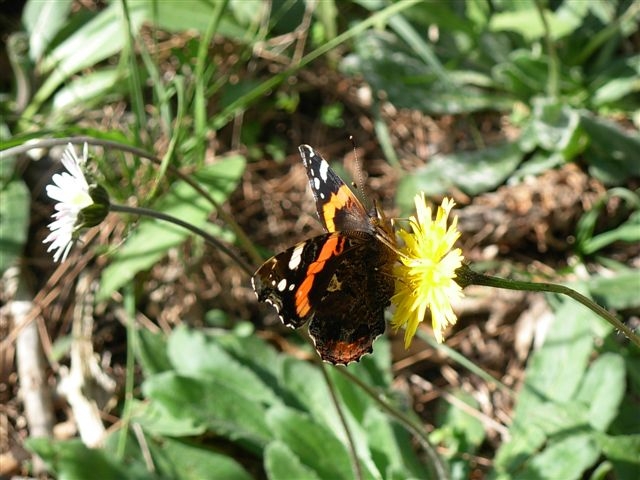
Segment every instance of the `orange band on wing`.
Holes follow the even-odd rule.
[[[330,198],[323,206],[323,217],[326,227],[329,232],[335,232],[336,230],[334,219],[338,210],[346,209],[361,208],[359,202],[348,187],[343,185],[338,189],[337,193],[332,193]]]
[[[309,294],[314,283],[315,275],[321,272],[324,268],[326,261],[342,253],[344,249],[346,238],[335,235],[327,237],[327,238],[316,260],[310,264],[307,270],[304,281],[300,285],[296,291],[295,296],[295,300],[296,312],[299,317],[305,317],[311,309]]]

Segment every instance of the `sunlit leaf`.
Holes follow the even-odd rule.
[[[30,45],[29,54],[32,61],[37,62],[55,37],[65,24],[73,3],[73,0],[57,0],[54,2],[45,2],[38,0],[30,0],[24,5],[24,9],[22,15],[22,21],[29,35],[29,41]]]
[[[516,168],[521,161],[522,153],[517,143],[510,143],[501,146],[488,148],[472,152],[463,152],[447,155],[437,155],[430,158],[428,164],[402,179],[398,188],[397,203],[406,211],[410,210],[415,194],[420,191],[432,196],[447,193],[453,187],[458,188],[471,195],[482,193],[493,189],[504,182]]]
[[[55,474],[56,478],[73,480],[77,479],[98,478],[106,480],[119,480],[125,478],[135,480],[152,479],[156,477],[146,470],[141,460],[134,463],[128,463],[118,462],[104,450],[88,448],[78,439],[66,441],[56,441],[46,438],[30,438],[24,443],[27,447],[38,454]]]
[[[283,441],[273,441],[266,447],[264,461],[266,473],[269,480],[288,480],[292,479],[307,480],[321,480],[321,477],[314,470],[303,464],[291,449]]]
[[[164,438],[158,448],[152,449],[152,455],[155,463],[166,478],[171,478],[177,480],[200,480],[206,478],[232,480],[250,480],[255,479],[241,465],[230,456],[215,451],[211,449],[188,444],[169,438]]]
[[[18,258],[22,255],[27,236],[29,224],[29,212],[30,196],[28,190],[22,181],[15,180],[8,183],[4,188],[0,189],[0,272],[4,272],[8,268],[15,263]]]
[[[589,145],[584,157],[585,161],[589,163],[591,174],[606,184],[617,185],[623,184],[628,178],[640,176],[640,161],[638,161],[638,153],[640,149],[640,135],[626,132],[611,122],[595,116],[587,111],[581,111],[580,125],[590,138]]]

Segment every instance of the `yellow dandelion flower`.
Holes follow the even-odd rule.
[[[438,342],[443,342],[443,331],[449,324],[455,324],[457,319],[450,302],[463,296],[461,287],[456,282],[456,270],[462,266],[463,257],[460,248],[452,249],[460,234],[457,227],[457,217],[447,226],[449,214],[455,203],[446,197],[437,211],[435,220],[432,219],[432,209],[428,207],[424,192],[415,196],[416,217],[410,217],[409,221],[411,232],[401,229],[397,232],[404,244],[400,249],[400,263],[393,269],[396,280],[395,293],[391,300],[395,307],[391,325],[396,329],[405,326],[405,349],[409,346],[428,309],[431,313],[434,334]]]

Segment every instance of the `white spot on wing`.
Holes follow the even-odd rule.
[[[314,183],[314,188],[317,190],[319,190],[321,182],[320,181],[318,177],[314,177],[313,179]]]
[[[301,256],[304,249],[305,243],[300,243],[302,244],[297,245],[293,251],[290,259],[287,267],[291,270],[296,270],[301,262]]]
[[[283,292],[285,289],[287,285],[287,282],[284,278],[280,280],[277,285],[277,290],[281,292]]]
[[[327,175],[329,167],[329,164],[323,159],[320,165],[320,175],[321,179],[325,182],[327,181]]]

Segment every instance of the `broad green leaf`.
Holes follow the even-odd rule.
[[[240,336],[234,333],[217,337],[217,342],[239,361],[252,369],[265,383],[273,388],[278,387],[282,382],[282,366],[285,356],[280,354],[269,344],[256,335],[244,336]]]
[[[159,447],[151,450],[154,462],[158,467],[164,478],[170,478],[176,480],[200,480],[205,478],[231,480],[251,480],[255,478],[247,472],[241,465],[230,456],[213,451],[209,448],[204,448],[188,444],[169,438],[163,438]]]
[[[182,0],[163,0],[159,2],[150,2],[146,0],[128,0],[130,7],[139,11],[145,20],[163,30],[174,32],[196,31],[201,33],[207,31],[212,16],[217,9],[213,2],[192,0],[187,4]],[[224,13],[218,27],[217,33],[223,36],[230,37],[248,43],[255,39],[255,31],[249,27],[251,23],[262,16],[264,11],[264,4],[255,0],[231,0],[229,7]],[[252,13],[248,18],[244,13],[246,12]]]
[[[346,56],[341,66],[342,71],[350,75],[362,75],[376,92],[384,92],[387,99],[398,108],[409,108],[431,113],[457,113],[470,112],[485,109],[508,109],[512,105],[505,97],[490,93],[471,84],[465,85],[457,85],[453,78],[446,74],[448,81],[439,80],[443,73],[436,71],[394,35],[386,32],[370,31],[356,38],[356,53]]]
[[[316,365],[290,358],[284,360],[283,369],[283,382],[291,393],[296,399],[311,415],[315,420],[327,426],[337,435],[343,434],[344,428],[332,402],[327,401],[330,397],[330,393],[327,388],[326,381]]]
[[[572,399],[567,401],[546,401],[539,404],[536,408],[531,411],[525,421],[538,426],[540,430],[544,432],[548,439],[556,436],[561,435],[568,431],[584,431],[589,430],[589,409],[586,403],[577,401]],[[520,417],[519,421],[524,420]]]
[[[169,249],[182,243],[191,233],[183,228],[167,222],[154,219],[145,218],[113,257],[112,263],[103,271],[102,281],[98,295],[98,299],[105,299],[115,290],[127,283],[139,272],[149,268],[160,260]],[[220,236],[221,230],[207,222],[208,217],[213,209],[212,205],[185,182],[177,181],[154,208],[159,211],[206,230],[210,233],[215,232]],[[218,203],[222,203],[235,188],[244,170],[245,162],[243,157],[232,156],[205,167],[193,176],[203,180],[201,184]]]
[[[583,473],[596,462],[601,452],[592,434],[582,433],[570,435],[563,439],[551,442],[542,452],[533,457],[522,471],[513,472],[515,477],[520,478],[559,479],[568,480],[583,478]]]
[[[601,107],[604,105],[617,102],[632,94],[640,91],[640,55],[635,55],[630,57],[612,61],[604,70],[598,72],[598,76],[591,83],[590,88],[593,92],[591,101],[597,107]],[[633,109],[633,105],[629,108]]]
[[[43,76],[48,75],[42,85],[35,94],[31,104],[25,111],[24,115],[27,119],[34,115],[40,107],[62,84],[66,82],[75,74],[85,68],[91,67],[123,50],[128,35],[124,29],[125,25],[121,17],[121,4],[113,3],[93,18],[75,29],[72,34],[59,44],[48,54],[44,57],[39,67]],[[136,33],[144,19],[140,11],[135,8],[130,8],[131,29]]]
[[[594,300],[607,308],[619,310],[639,308],[640,304],[640,298],[638,294],[640,287],[640,273],[635,269],[627,269],[629,270],[619,272],[616,276],[608,278],[599,276],[591,278],[585,286],[589,291]]]
[[[438,416],[438,426],[435,430],[431,432],[430,437],[434,444],[442,444],[450,451],[459,453],[463,452],[474,454],[485,438],[484,426],[477,417],[472,415],[460,408],[443,401],[441,410]],[[478,403],[471,395],[460,390],[449,392],[462,403],[469,406],[472,409],[478,409]]]
[[[206,381],[213,378],[215,382],[220,384],[224,383],[227,389],[236,391],[237,395],[246,397],[252,401],[268,404],[279,403],[279,399],[274,393],[252,370],[235,359],[218,344],[215,339],[206,337],[202,332],[181,327],[174,330],[168,341],[168,355],[178,374],[196,378]],[[251,388],[246,387],[251,384]]]
[[[188,415],[182,416],[177,416],[163,404],[159,402],[139,401],[134,399],[132,403],[132,421],[142,426],[144,431],[152,435],[176,437],[188,437],[200,435],[206,432],[207,428],[199,418],[194,418]]]
[[[253,400],[248,386],[244,384],[244,392],[239,392],[235,386],[229,386],[226,381],[219,381],[214,377],[204,380],[180,376],[173,372],[165,372],[149,378],[144,382],[142,388],[145,395],[153,402],[158,402],[167,413],[177,419],[190,419],[197,425],[201,425],[213,432],[233,440],[243,440],[249,448],[258,451],[272,438],[272,433],[265,420],[265,410],[262,404]]]
[[[540,55],[535,55],[528,50],[519,49],[511,52],[506,60],[493,66],[491,70],[492,76],[497,84],[503,89],[518,97],[522,100],[527,101],[532,97],[540,94],[545,91],[545,87],[548,80],[548,58]]]
[[[637,474],[640,470],[640,434],[634,434],[632,435],[619,435],[615,436],[605,435],[600,435],[596,436],[599,445],[607,459],[613,464],[616,474],[613,478],[621,480],[631,480],[637,478]]]
[[[30,195],[28,189],[21,180],[12,180],[4,188],[0,189],[0,273],[5,272],[7,268],[13,265],[22,254],[27,237],[29,222],[29,215]],[[4,167],[4,163],[3,158],[0,162],[0,167]],[[6,176],[3,171],[1,177]]]
[[[516,419],[509,430],[510,439],[500,445],[495,455],[494,462],[494,468],[496,473],[501,474],[496,478],[514,478],[513,472],[517,472],[521,470],[528,460],[538,451],[542,449],[547,439],[545,432],[538,425],[528,422],[526,418]]]
[[[527,366],[526,379],[515,409],[514,422],[510,430],[511,439],[501,445],[496,454],[495,467],[498,472],[516,472],[537,452],[541,449],[551,436],[588,425],[588,410],[585,405],[573,400],[587,367],[593,344],[591,327],[591,323],[596,322],[600,319],[583,307],[571,301],[564,301],[555,312],[555,319],[541,348],[533,354]]]
[[[86,108],[94,104],[104,102],[105,96],[110,93],[118,92],[124,94],[127,89],[123,69],[106,68],[94,72],[85,74],[69,82],[55,93],[53,100],[53,110],[56,115],[73,115],[73,111],[66,111],[78,106]]]
[[[25,445],[40,456],[49,467],[50,471],[55,473],[55,477],[61,480],[79,480],[91,478],[98,478],[102,480],[139,479],[153,479],[158,477],[145,469],[141,461],[134,463],[125,464],[117,461],[103,450],[87,448],[80,440],[59,441],[43,438],[31,438],[26,440]]]
[[[521,35],[529,42],[543,37],[547,28],[552,39],[557,40],[570,34],[582,25],[583,20],[589,11],[589,3],[581,0],[566,0],[561,2],[559,7],[553,12],[546,9],[542,12],[547,24],[546,28],[537,8],[533,2],[526,2],[527,7],[495,13],[491,16],[489,27],[490,31],[512,31]]]
[[[288,408],[280,407],[273,407],[267,412],[266,421],[274,436],[289,446],[303,464],[315,471],[320,478],[343,479],[347,480],[353,478],[353,472],[350,458],[345,445],[341,442],[325,427],[315,422],[308,416]]]
[[[276,440],[268,444],[264,453],[264,465],[268,480],[289,480],[293,479],[300,480],[321,480],[321,478],[314,470],[303,464],[291,449],[284,442]]]
[[[338,412],[334,406],[333,402],[326,402],[331,394],[327,387],[325,379],[316,366],[295,360],[284,362],[283,383],[302,405],[304,405],[315,421],[331,431],[336,438],[347,441],[346,434]],[[372,458],[366,432],[362,424],[364,412],[371,406],[371,400],[356,386],[339,373],[329,368],[327,372],[337,392],[343,415],[349,427],[354,444],[364,472],[368,472],[375,477],[380,475]],[[368,376],[366,372],[359,364],[347,366],[351,373],[366,382]],[[328,369],[323,364],[322,368]]]
[[[561,153],[565,160],[571,160],[586,147],[586,139],[579,128],[580,122],[580,116],[578,112],[563,104],[548,98],[536,98],[533,102],[533,129],[539,146],[548,151]]]
[[[137,331],[137,340],[136,344],[137,348],[136,357],[146,377],[171,369],[171,363],[167,353],[167,340],[164,334],[160,332],[156,333],[150,331],[146,329],[141,329]]]
[[[516,416],[525,419],[530,417],[539,404],[548,401],[554,401],[563,402],[572,399],[575,394],[587,367],[592,347],[592,337],[590,323],[599,321],[599,317],[584,307],[572,301],[565,300],[555,312],[555,319],[552,324],[543,346],[533,354],[527,365],[525,385],[520,395],[516,409]]]
[[[616,125],[606,120],[597,117],[586,111],[582,111],[580,125],[589,137],[590,141],[583,159],[590,164],[590,173],[598,179],[609,185],[619,185],[624,183],[631,177],[640,177],[640,162],[637,155],[640,150],[640,136],[636,133],[626,133]]]
[[[58,32],[64,27],[73,2],[72,0],[58,0],[54,1],[30,0],[24,6],[22,17],[22,21],[29,35],[30,50],[29,52],[31,60],[35,63],[39,60]]]
[[[375,408],[368,408],[363,423],[367,436],[372,458],[384,479],[430,478],[426,466],[419,462],[418,458],[414,453],[414,447],[410,436],[406,429],[390,419],[388,415]]]
[[[493,189],[504,182],[517,167],[521,160],[522,153],[517,143],[511,143],[474,152],[464,152],[448,155],[437,155],[431,158],[426,166],[416,170],[409,176],[403,178],[398,188],[397,202],[405,212],[413,210],[413,199],[416,193],[423,191],[429,196],[439,195],[447,192],[453,187],[459,188],[471,195],[482,193]]]
[[[619,407],[625,392],[625,366],[623,358],[619,355],[611,353],[605,353],[594,361],[587,371],[582,384],[576,396],[576,400],[585,403],[589,410],[588,418],[590,424],[594,429],[605,432],[618,413]]]

